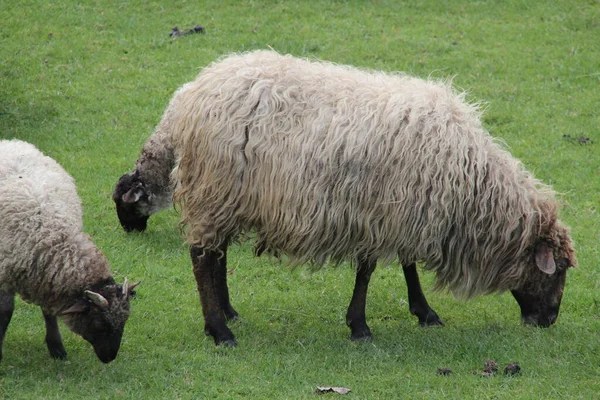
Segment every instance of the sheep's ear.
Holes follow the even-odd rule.
[[[139,186],[135,186],[122,195],[122,198],[123,202],[128,203],[136,203],[145,193],[145,191],[143,187]]]
[[[98,293],[88,290],[87,289],[84,293],[94,304],[101,308],[108,308],[109,304],[105,297]]]
[[[63,310],[58,314],[61,315],[74,314],[86,312],[88,309],[88,307],[86,303],[82,301],[78,301],[78,302],[64,310]]]
[[[537,267],[543,272],[550,275],[554,274],[556,270],[556,266],[551,248],[547,244],[542,242],[537,245],[535,249],[535,259]]]

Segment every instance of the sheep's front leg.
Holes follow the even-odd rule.
[[[4,292],[0,292],[0,362],[2,359],[2,348],[4,337],[12,316],[14,309],[14,295],[9,293]]]
[[[407,285],[409,308],[411,314],[417,316],[421,326],[443,326],[444,324],[437,314],[429,305],[423,293],[420,283],[416,267],[416,263],[412,263],[406,266],[403,265],[403,269]]]
[[[238,315],[237,311],[231,306],[227,282],[227,245],[222,250],[223,254],[218,260],[217,268],[215,269],[214,282],[220,306],[225,316],[226,320],[230,321],[237,319]]]
[[[46,335],[45,339],[48,350],[52,358],[59,359],[63,359],[63,360],[67,358],[67,353],[63,345],[61,336],[58,325],[57,318],[46,311],[42,310],[44,318],[46,329]]]
[[[198,246],[191,246],[190,253],[193,265],[194,274],[196,279],[205,323],[205,333],[213,337],[216,345],[221,344],[234,347],[237,345],[233,334],[226,324],[225,314],[221,306],[222,296],[217,288],[223,285],[221,273],[222,266],[219,260],[222,256],[222,252],[210,250],[206,250]],[[221,282],[217,283],[217,276],[220,276]],[[224,285],[226,289],[226,281]]]
[[[351,340],[366,340],[371,339],[372,335],[370,330],[366,322],[366,315],[365,311],[366,305],[366,298],[371,275],[376,266],[376,260],[362,259],[358,261],[355,284],[351,301],[347,311],[346,322],[351,330]]]

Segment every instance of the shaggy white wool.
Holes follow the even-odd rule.
[[[229,56],[209,66],[176,93],[157,131],[162,141],[171,142],[177,159],[172,179],[177,188],[174,199],[180,205],[189,243],[214,250],[224,241],[245,231],[254,230],[270,249],[289,255],[293,263],[309,262],[318,267],[328,259],[336,261],[364,256],[388,259],[398,254],[402,263],[421,261],[437,273],[439,287],[449,287],[455,294],[466,297],[512,287],[533,264],[531,249],[535,240],[543,236],[563,243],[563,255],[573,256],[566,228],[556,221],[555,193],[537,180],[487,133],[480,123],[480,111],[446,83],[423,80],[400,74],[389,74],[280,55],[270,50]]]

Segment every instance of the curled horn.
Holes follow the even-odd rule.
[[[108,301],[101,294],[88,290],[84,292],[89,299],[95,304],[101,308],[107,308],[109,305]]]

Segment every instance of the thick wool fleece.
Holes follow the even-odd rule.
[[[17,140],[1,140],[0,145],[0,291],[13,294],[18,293],[26,300],[41,306],[54,315],[74,301],[88,288],[109,278],[110,272],[106,258],[82,231],[82,208],[73,179],[58,163],[44,155],[31,144]]]
[[[245,231],[254,230],[269,249],[288,255],[294,263],[309,262],[318,267],[328,259],[336,261],[367,256],[388,259],[398,254],[402,263],[421,261],[437,273],[438,287],[447,287],[460,296],[468,297],[518,286],[517,282],[533,269],[533,247],[539,238],[552,242],[556,257],[575,258],[567,230],[558,220],[553,190],[536,179],[482,128],[479,111],[446,83],[295,58],[268,51],[231,55],[206,67],[195,80],[178,89],[157,130],[144,149],[169,145],[176,160],[170,184],[176,201],[180,205],[188,243],[215,250],[221,243]]]

